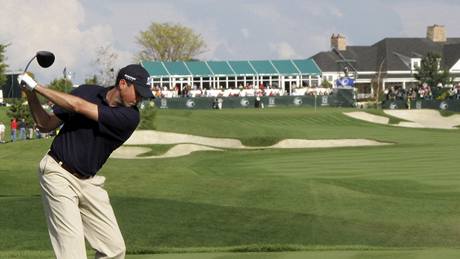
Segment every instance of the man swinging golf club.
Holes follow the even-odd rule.
[[[49,151],[40,162],[38,173],[50,238],[56,257],[60,259],[86,259],[85,238],[96,252],[96,258],[125,258],[125,244],[107,194],[103,187],[105,178],[96,174],[106,161],[112,152],[126,141],[136,128],[140,120],[137,104],[142,98],[154,98],[147,83],[148,73],[141,65],[133,64],[120,69],[114,86],[109,88],[93,85],[81,85],[69,94],[64,93],[47,88],[39,84],[26,73],[20,75],[18,79],[25,90],[33,118],[41,131],[48,132],[64,125],[53,141]],[[52,113],[47,113],[38,102],[37,94],[42,95],[55,104]]]

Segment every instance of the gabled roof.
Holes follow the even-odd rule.
[[[410,63],[404,60],[404,57],[410,61],[411,58],[421,58],[426,55],[430,52],[437,53],[442,55],[443,49],[444,46],[455,42],[460,42],[460,38],[450,38],[445,42],[434,42],[428,39],[424,38],[387,38],[375,44],[381,46],[379,54],[380,59],[385,56],[384,70],[411,70]]]
[[[340,71],[347,65],[346,62],[350,63],[356,70],[361,71],[375,71],[377,62],[376,61],[377,56],[377,52],[376,48],[371,47],[359,46],[350,46],[344,51],[340,51],[343,58],[333,51],[321,52],[311,57],[316,63],[321,71],[325,72]],[[343,57],[345,60],[344,62]]]
[[[460,38],[448,38],[446,42],[434,42],[425,38],[386,38],[370,46],[348,46],[345,51],[340,51],[340,54],[354,66],[359,71],[377,71],[383,60],[382,71],[406,71],[411,69],[410,62],[412,58],[421,58],[429,52],[440,53],[445,59],[444,64],[450,67],[458,60],[457,56],[460,56]],[[337,53],[331,50],[326,52],[321,52],[311,57],[318,65],[323,72],[330,72],[341,71],[343,60]]]
[[[442,52],[443,60],[443,67],[446,68],[450,68],[455,65],[460,58],[460,43],[457,43],[453,44],[448,44],[444,46],[443,53]]]

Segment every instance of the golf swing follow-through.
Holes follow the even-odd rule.
[[[105,177],[96,175],[113,151],[124,143],[131,135],[140,121],[139,111],[136,105],[143,98],[154,98],[147,82],[149,74],[141,65],[132,64],[119,70],[114,86],[107,88],[95,85],[81,85],[68,94],[47,88],[39,84],[26,73],[19,76],[18,80],[26,94],[33,119],[41,131],[48,132],[62,126],[58,134],[54,139],[49,150],[40,162],[38,173],[49,234],[56,258],[69,259],[86,259],[85,238],[96,252],[96,258],[125,258],[125,244],[114,214],[108,195],[104,188]],[[39,64],[43,67],[49,67],[54,61],[54,56],[51,52],[40,51],[29,63],[36,57]],[[37,97],[37,94],[44,96],[54,104],[52,113],[45,112]]]

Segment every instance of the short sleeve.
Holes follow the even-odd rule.
[[[58,118],[64,122],[68,121],[70,118],[72,113],[56,105],[54,106],[53,107],[53,112]]]
[[[99,119],[99,128],[101,133],[109,135],[117,139],[124,140],[128,139],[129,137],[136,128],[140,120],[139,112],[136,107],[111,107],[104,105],[98,105]]]

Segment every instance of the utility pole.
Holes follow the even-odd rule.
[[[356,81],[358,78],[358,72],[356,68],[350,63],[355,62],[357,61],[355,60],[349,59],[345,58],[345,57],[339,50],[334,47],[331,49],[339,56],[340,60],[336,61],[337,63],[342,62],[340,63],[345,63],[347,68],[347,72],[344,73],[348,73],[350,67],[353,71],[354,79]]]
[[[378,72],[377,77],[377,89],[376,98],[375,103],[376,101],[376,108],[378,105],[379,100],[380,96],[381,82],[382,81],[384,80],[381,80],[381,76],[383,65],[385,61],[385,59],[384,57],[380,63]]]

